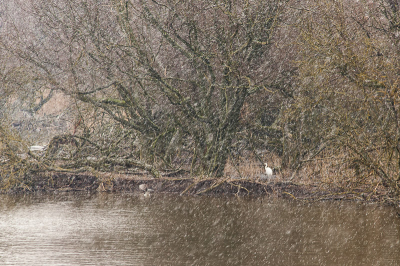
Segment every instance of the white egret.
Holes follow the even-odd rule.
[[[273,170],[271,168],[267,166],[267,163],[265,163],[265,168],[266,174],[268,177],[268,178],[272,177],[273,173]]]

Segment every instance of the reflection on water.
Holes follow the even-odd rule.
[[[308,204],[280,200],[215,197],[181,197],[174,195],[159,195],[149,198],[128,194],[68,195],[36,195],[12,196],[0,195],[0,265],[220,265],[400,265],[400,221],[391,208],[353,203],[328,202]]]

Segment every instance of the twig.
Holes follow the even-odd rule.
[[[250,194],[250,192],[247,188],[243,187],[239,184],[237,185],[233,183],[229,182],[228,183],[234,186],[238,187],[238,192],[234,195],[238,195],[238,194],[242,188],[243,189],[245,190],[249,193],[247,194]]]
[[[202,191],[196,193],[196,195],[198,195],[212,190],[216,188],[221,185],[221,184],[226,182],[227,179],[226,179],[222,180],[222,181],[211,186],[209,188]]]
[[[286,194],[290,196],[296,200],[298,199],[295,197],[295,196],[288,192],[284,192],[281,194]]]
[[[192,184],[187,187],[184,191],[180,193],[180,197],[181,196],[183,195],[195,185],[199,183],[200,182],[193,182]]]

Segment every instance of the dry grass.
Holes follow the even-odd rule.
[[[318,158],[304,164],[301,169],[297,172],[293,181],[303,184],[317,186],[319,192],[324,192],[328,195],[340,195],[351,194],[353,197],[364,200],[376,199],[380,198],[384,195],[388,196],[389,189],[383,186],[380,178],[371,171],[357,172],[351,165],[348,160],[348,157],[343,154],[335,157]]]
[[[301,168],[297,171],[286,169],[280,171],[274,170],[276,177],[275,182],[284,182],[289,181],[295,184],[302,185],[306,187],[312,187],[316,197],[314,200],[339,199],[353,199],[369,201],[392,202],[394,199],[389,188],[383,186],[381,180],[372,172],[365,171],[360,174],[355,171],[346,159],[346,156],[337,156],[339,157],[320,158],[304,163]],[[261,162],[253,157],[247,157],[233,163],[231,160],[227,163],[225,171],[225,178],[246,178],[255,181],[259,181],[260,175],[264,173],[264,167]],[[270,155],[267,160],[272,168],[279,168],[281,160],[278,155]],[[309,197],[314,198],[313,194],[310,194]]]
[[[7,189],[18,186],[22,187],[26,187],[26,184],[24,184],[23,180],[27,171],[29,171],[29,167],[26,163],[25,157],[27,157],[26,152],[25,154],[27,145],[17,132],[11,130],[4,124],[4,120],[0,120],[0,189]]]
[[[320,158],[304,163],[301,168],[296,171],[289,169],[280,169],[282,159],[274,154],[268,154],[268,156],[263,156],[264,161],[269,163],[267,165],[274,169],[274,173],[276,177],[275,181],[279,182],[290,181],[296,184],[317,186],[319,190],[328,192],[337,190],[361,195],[363,192],[374,193],[385,190],[380,181],[379,177],[367,172],[360,176],[351,167],[344,156],[326,158],[324,159]],[[265,172],[263,164],[253,156],[239,157],[236,161],[229,160],[225,168],[224,178],[236,179],[240,178],[253,180],[257,181]]]
[[[265,174],[265,167],[264,163],[267,162],[269,167],[273,169],[276,176],[276,181],[283,181],[287,176],[285,172],[280,171],[281,162],[281,158],[274,154],[270,154],[260,157],[263,162],[261,162],[256,158],[250,154],[248,155],[239,157],[234,160],[229,159],[225,167],[224,176],[227,178],[237,179],[240,178],[246,179],[255,180],[259,179],[262,174]]]

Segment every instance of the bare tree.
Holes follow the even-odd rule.
[[[117,164],[143,168],[158,176],[157,166],[164,165],[172,167],[171,163],[179,158],[190,158],[192,173],[218,176],[222,175],[233,141],[241,127],[241,110],[251,95],[261,92],[271,84],[266,76],[273,37],[278,26],[285,6],[286,0],[262,1],[171,1],[167,0],[153,1],[132,0],[128,1],[94,0],[69,1],[65,0],[33,1],[26,7],[36,26],[35,33],[29,32],[30,37],[23,40],[17,35],[3,41],[3,47],[34,69],[51,90],[60,90],[80,101],[79,106],[81,113],[76,126],[83,129],[80,145],[90,145],[95,149],[99,164]],[[74,154],[76,162],[81,160],[80,164],[89,163],[83,160],[83,146]],[[91,108],[92,117],[85,108]],[[100,125],[110,131],[101,131]]]
[[[353,173],[361,183],[368,179],[373,180],[374,176],[378,176],[382,182],[394,192],[399,194],[400,158],[400,144],[398,90],[399,49],[397,21],[398,14],[396,1],[378,1],[367,5],[350,1],[327,1],[317,2],[309,6],[300,26],[301,34],[299,39],[302,47],[299,63],[299,85],[291,106],[286,112],[286,123],[291,131],[297,152],[291,152],[292,159],[298,166],[316,159],[325,158],[340,169],[340,174]]]

